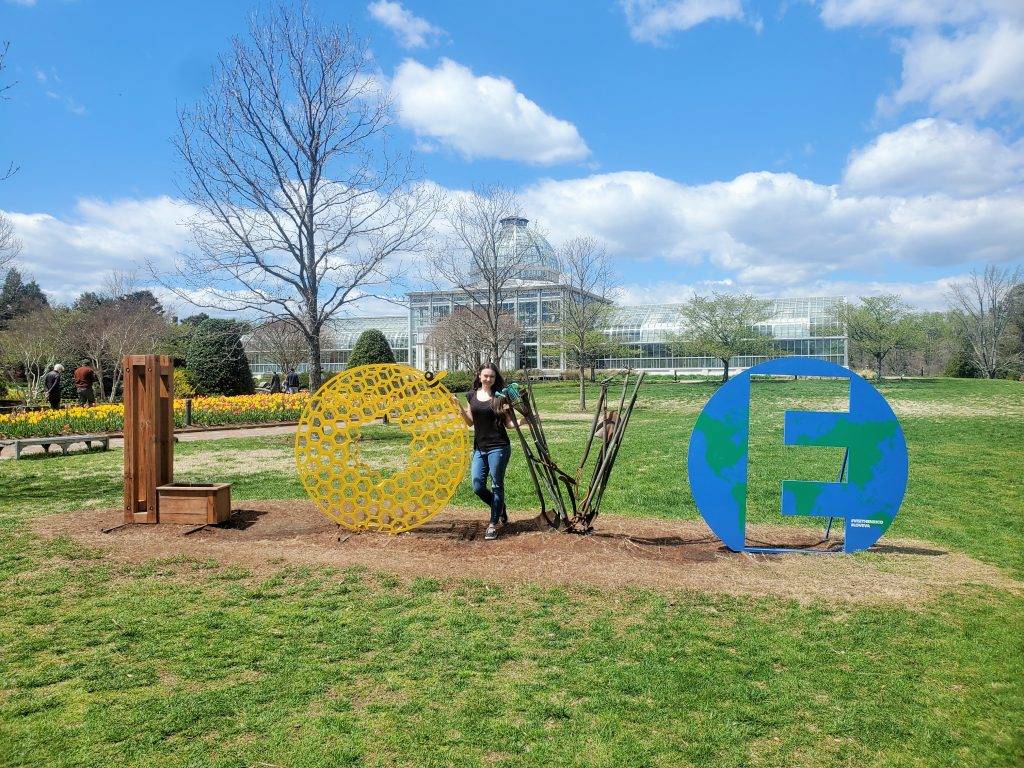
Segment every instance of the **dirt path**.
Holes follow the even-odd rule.
[[[368,533],[350,535],[317,512],[308,501],[238,502],[230,522],[185,536],[180,526],[129,526],[104,535],[101,530],[121,523],[121,510],[97,510],[35,518],[34,529],[46,538],[63,535],[106,551],[109,556],[127,563],[182,555],[240,565],[257,572],[275,571],[285,563],[337,567],[364,566],[409,577],[430,576],[447,582],[470,577],[501,582],[677,589],[750,596],[771,595],[806,602],[817,600],[860,603],[917,603],[943,591],[981,584],[1017,592],[1024,591],[1024,583],[1013,580],[1000,569],[920,541],[888,540],[866,556],[816,555],[756,556],[727,552],[702,522],[653,520],[601,515],[595,532],[588,536],[538,532],[531,520],[513,520],[509,531],[495,542],[482,541],[483,513],[477,509],[449,508],[420,529],[396,536]],[[787,527],[749,526],[750,539],[781,545],[820,545],[820,531]]]

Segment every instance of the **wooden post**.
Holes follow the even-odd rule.
[[[123,359],[124,405],[124,523],[158,523],[159,519],[157,487],[173,481],[173,361],[169,356],[146,355],[131,355]]]

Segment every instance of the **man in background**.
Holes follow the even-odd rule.
[[[51,409],[56,410],[60,408],[61,392],[61,375],[64,370],[64,366],[58,363],[48,372],[44,378],[44,387]]]
[[[282,388],[281,378],[279,372],[275,371],[272,374],[269,384],[269,392],[272,394],[280,393]]]
[[[298,392],[300,383],[299,376],[294,368],[290,368],[286,380],[286,393],[293,394]]]
[[[95,397],[93,388],[96,378],[94,371],[90,366],[88,360],[83,360],[80,365],[74,372],[74,381],[78,397],[78,405],[83,406],[91,406],[95,404]]]

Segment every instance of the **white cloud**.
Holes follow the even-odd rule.
[[[69,301],[82,291],[99,289],[110,270],[143,271],[148,260],[167,265],[178,251],[186,246],[189,238],[188,228],[179,224],[190,215],[190,209],[182,202],[164,196],[150,199],[105,201],[85,199],[78,202],[73,217],[61,218],[45,213],[7,212],[23,245],[20,261],[26,272],[32,274],[48,294],[57,301]]]
[[[956,25],[980,20],[992,15],[1012,13],[1014,7],[1019,5],[1016,0],[826,0],[822,3],[821,16],[826,24],[832,27],[879,24],[902,27]]]
[[[991,134],[940,121],[920,121],[883,136],[853,156],[843,185],[823,185],[790,173],[755,172],[720,181],[689,185],[646,172],[605,173],[564,180],[542,180],[521,190],[524,211],[557,243],[576,234],[600,237],[622,263],[626,302],[684,300],[693,290],[736,289],[771,295],[806,293],[836,295],[897,291],[916,304],[929,305],[943,293],[936,274],[958,274],[982,263],[1024,261],[1024,184],[983,184],[985,175],[997,170],[985,160],[985,148],[1011,151]],[[137,200],[82,200],[70,216],[8,212],[25,247],[20,262],[57,301],[100,286],[109,269],[140,270],[148,260],[166,266],[189,247],[189,229],[181,225],[193,212],[185,203],[166,197]],[[885,158],[908,154],[901,145],[920,146],[931,141],[941,151],[888,169]],[[679,283],[644,280],[667,263],[678,265]],[[959,166],[952,155],[963,154]]]
[[[907,33],[897,41],[903,56],[902,84],[893,94],[880,100],[880,109],[890,110],[914,103],[925,103],[935,112],[953,115],[987,115],[1003,107],[1018,109],[1024,105],[1024,4],[1018,0],[826,0],[821,7],[821,18],[829,27],[862,26],[890,26]]]
[[[377,0],[369,4],[367,9],[373,18],[385,26],[394,33],[403,47],[408,48],[426,47],[435,43],[446,35],[444,30],[417,16],[407,9],[401,3],[388,0]]]
[[[904,43],[902,85],[890,98],[881,102],[883,109],[889,104],[899,106],[916,102],[926,102],[934,111],[954,115],[969,114],[988,115],[1003,105],[1019,108],[1024,105],[1024,25],[1006,22],[994,25],[987,25],[974,32],[947,37],[937,33],[922,33]]]
[[[991,193],[1024,182],[1024,143],[1010,146],[992,129],[977,129],[940,119],[927,118],[905,125],[893,132],[882,134],[866,147],[852,153],[843,178],[843,190],[859,194],[925,195],[935,193],[944,193],[956,197],[969,197]]]
[[[964,199],[938,194],[914,197],[845,195],[839,187],[819,184],[793,175],[764,172],[743,174],[730,181],[687,186],[649,173],[622,172],[562,181],[545,180],[524,190],[525,209],[551,231],[553,241],[586,233],[605,239],[613,253],[631,257],[657,257],[694,265],[704,264],[741,285],[773,286],[778,290],[852,270],[876,276],[897,268],[945,267],[985,261],[1008,261],[1024,257],[1024,189]]]
[[[398,67],[392,82],[400,122],[423,139],[457,151],[469,159],[484,157],[518,160],[540,165],[581,160],[591,153],[573,123],[552,116],[517,90],[513,82],[506,78],[476,75],[466,67],[445,57],[433,70],[413,60],[407,60]]]
[[[687,30],[704,22],[715,19],[740,20],[745,18],[741,0],[620,0],[620,4],[625,13],[631,37],[636,41],[658,44],[671,34]],[[755,29],[760,21],[755,20]]]

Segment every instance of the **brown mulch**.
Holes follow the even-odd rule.
[[[920,602],[940,592],[981,584],[1021,592],[1024,585],[995,567],[925,542],[886,539],[867,556],[789,554],[781,556],[740,554],[727,551],[702,522],[645,519],[602,514],[590,535],[538,531],[531,517],[516,517],[498,541],[484,541],[485,513],[482,509],[448,508],[424,526],[404,534],[350,533],[317,512],[308,500],[237,502],[229,522],[185,535],[188,527],[171,525],[127,526],[105,534],[101,531],[121,523],[121,510],[91,510],[36,518],[32,526],[44,537],[68,536],[84,544],[102,548],[109,557],[129,563],[178,556],[241,565],[257,573],[275,571],[285,563],[337,567],[363,566],[405,577],[428,576],[448,582],[471,577],[501,583],[676,589],[749,596],[770,595],[805,602],[816,600],[863,603]],[[748,526],[748,539],[777,546],[823,546],[820,530],[770,526]]]

